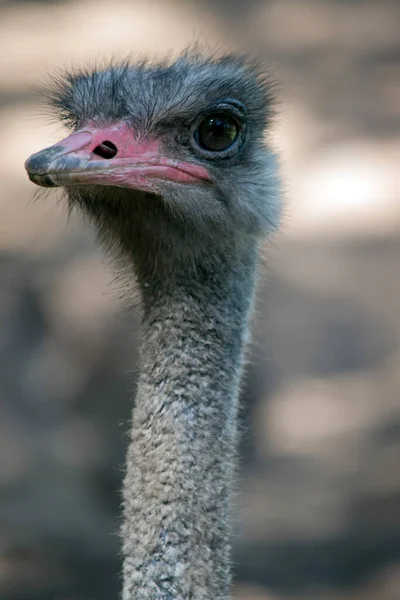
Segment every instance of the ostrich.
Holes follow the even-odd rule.
[[[142,312],[140,369],[123,490],[123,600],[227,600],[231,594],[230,524],[237,446],[238,393],[255,286],[260,243],[279,224],[279,184],[275,155],[263,139],[272,113],[271,85],[258,67],[245,58],[233,56],[207,57],[186,53],[168,64],[113,64],[109,67],[64,74],[51,88],[51,104],[72,132],[65,140],[32,155],[25,164],[30,180],[41,187],[64,187],[67,202],[91,217],[100,239],[139,292]]]

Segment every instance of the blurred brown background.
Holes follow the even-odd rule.
[[[128,52],[155,56],[178,51],[195,39],[240,50],[251,50],[269,62],[281,83],[281,109],[272,140],[281,153],[288,211],[282,233],[265,249],[269,258],[268,279],[261,284],[254,342],[243,388],[243,423],[241,489],[235,550],[237,599],[244,600],[398,600],[400,596],[400,38],[400,3],[396,0],[120,0],[28,1],[0,2],[0,489],[0,600],[108,600],[116,597],[119,586],[118,525],[119,497],[134,374],[137,318],[123,313],[109,269],[89,227],[78,218],[67,219],[54,191],[45,202],[33,204],[34,186],[27,181],[22,162],[31,153],[59,139],[62,130],[42,116],[40,98],[35,89],[48,70]]]

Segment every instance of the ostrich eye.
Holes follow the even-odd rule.
[[[211,152],[221,152],[227,150],[236,140],[239,134],[239,126],[235,119],[222,113],[208,116],[201,122],[194,135],[196,141],[199,146],[204,149]]]

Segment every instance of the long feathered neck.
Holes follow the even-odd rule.
[[[235,462],[237,429],[238,389],[254,285],[258,249],[255,242],[244,249],[215,256],[212,264],[181,269],[166,277],[153,272],[149,276],[136,265],[143,304],[141,355],[141,371],[134,411],[124,487],[124,521],[122,530],[124,559],[123,578],[123,600],[227,600],[230,596],[230,508]]]

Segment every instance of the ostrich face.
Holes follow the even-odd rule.
[[[225,235],[237,231],[259,234],[276,226],[279,213],[277,194],[277,171],[274,156],[264,143],[264,133],[270,113],[269,89],[261,75],[244,61],[230,57],[212,60],[184,57],[169,66],[112,66],[106,69],[66,75],[51,91],[51,101],[62,120],[73,132],[64,140],[31,156],[25,164],[29,177],[36,184],[45,187],[64,186],[70,199],[104,222],[114,217],[131,222],[154,214],[154,208],[165,222],[182,223],[192,231],[223,230]]]

